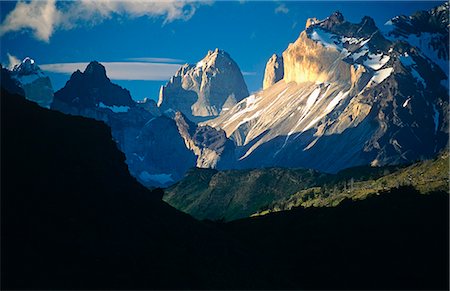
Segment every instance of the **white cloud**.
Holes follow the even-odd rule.
[[[145,57],[138,57],[136,58],[128,58],[125,60],[129,61],[146,62],[165,63],[185,63],[185,61],[180,59],[166,58]]]
[[[21,63],[20,59],[8,53],[7,52],[8,60],[8,69],[12,70],[14,67],[16,65]]]
[[[275,13],[281,13],[286,14],[290,11],[289,10],[286,6],[285,4],[282,4],[278,5],[275,9]]]
[[[32,30],[36,38],[48,42],[54,30],[55,25],[59,22],[60,17],[60,13],[56,8],[56,4],[55,0],[39,1],[35,0],[28,3],[23,1],[18,1],[13,11],[8,14],[3,22],[0,26],[0,36],[1,36],[10,31],[19,31],[23,29],[28,29]]]
[[[116,15],[132,18],[135,18],[144,16],[152,18],[160,18],[164,19],[164,24],[177,20],[188,20],[194,15],[197,8],[201,5],[210,4],[211,2],[204,1],[200,2],[194,2],[190,0],[161,0],[157,1],[145,0],[124,1],[114,0],[93,0],[65,1],[57,2],[54,0],[33,0],[27,2],[20,0],[12,11],[8,14],[3,22],[0,26],[0,36],[12,31],[31,30],[37,39],[48,42],[52,34],[58,29],[71,29],[79,25],[86,24],[94,25],[112,17]]]
[[[105,66],[108,77],[113,80],[143,80],[164,81],[170,79],[181,66],[178,64],[159,63],[137,62],[101,62],[101,64]],[[61,63],[40,65],[41,69],[48,72],[58,73],[71,74],[77,70],[83,71],[89,63],[83,62],[79,62],[77,63]]]

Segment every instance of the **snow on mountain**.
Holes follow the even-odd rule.
[[[392,40],[399,40],[404,41],[419,49],[421,53],[429,59],[433,63],[439,66],[441,70],[445,73],[448,78],[449,74],[449,14],[449,3],[447,2],[429,11],[419,11],[410,16],[396,16],[385,23],[386,29],[386,37]],[[443,83],[448,87],[448,81]]]
[[[13,79],[17,80],[19,82],[25,93],[25,97],[29,100],[38,103],[41,107],[49,108],[51,103],[52,103],[54,94],[52,85],[50,80],[38,66],[32,58],[26,57],[22,62],[14,66],[10,73]]]
[[[229,54],[222,50],[216,49],[213,51],[209,51],[204,59],[195,64],[186,64],[181,67],[165,86],[161,87],[158,104],[162,112],[171,109],[181,112],[194,122],[210,119],[220,114],[224,109],[231,107],[248,95],[248,90],[239,67],[232,59]]]
[[[448,92],[440,83],[446,77],[420,49],[410,44],[392,39],[386,39],[370,17],[365,17],[357,24],[346,22],[343,15],[338,12],[323,20],[308,19],[306,27],[297,40],[282,53],[284,78],[255,94],[244,99],[218,117],[203,124],[222,129],[237,145],[238,167],[246,168],[268,166],[309,167],[333,173],[343,168],[364,164],[380,165],[406,162],[433,155],[448,142],[448,123],[443,117],[448,107]]]

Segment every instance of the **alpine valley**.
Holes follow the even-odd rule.
[[[1,65],[1,175],[2,289],[407,289],[436,290],[449,288],[449,211],[449,3],[445,2],[429,10],[386,19],[382,28],[369,15],[354,23],[337,11],[323,19],[308,18],[297,38],[282,51],[268,56],[260,89],[251,93],[239,65],[228,52],[218,48],[209,51],[196,63],[182,65],[160,89],[159,95],[136,102],[129,90],[116,84],[105,63],[91,60],[83,70],[72,71],[65,85],[55,91],[45,67],[29,56],[13,66]],[[100,9],[102,2],[88,2],[90,9]],[[135,2],[125,1],[114,4],[124,9]],[[69,2],[65,5],[87,5]]]

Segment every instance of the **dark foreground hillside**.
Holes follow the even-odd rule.
[[[252,260],[235,244],[210,227],[178,211],[161,201],[162,191],[149,191],[130,176],[124,161],[125,157],[117,148],[105,123],[79,117],[70,116],[41,108],[17,95],[11,95],[2,90],[1,99],[1,158],[1,216],[1,289],[97,289],[224,288],[251,288],[262,279],[255,280],[255,268],[248,265]]]
[[[334,208],[297,209],[224,224],[200,222],[174,209],[161,201],[162,191],[148,191],[129,175],[122,152],[118,151],[107,126],[100,122],[66,115],[40,108],[16,95],[1,92],[1,289],[343,289],[448,289],[448,194],[442,193],[419,195],[411,188],[405,188],[361,201],[344,203]]]
[[[429,195],[423,195],[410,186],[401,188],[359,201],[346,200],[336,207],[312,208],[297,208],[264,216],[230,222],[222,226],[228,233],[248,246],[265,260],[264,267],[283,283],[280,288],[294,289],[298,286],[307,289],[368,289],[389,290],[396,289],[417,290],[448,289],[449,279],[449,219],[448,215],[449,199],[448,192],[435,192]]]

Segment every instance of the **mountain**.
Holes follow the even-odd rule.
[[[126,112],[136,105],[132,99],[129,91],[111,82],[107,76],[104,66],[93,60],[86,68],[84,72],[78,70],[72,74],[69,80],[64,87],[55,93],[55,97],[52,105],[52,109],[58,110],[76,115],[77,114],[83,114],[83,110],[90,110],[94,108],[103,108],[108,109],[114,112]]]
[[[217,289],[221,288],[234,289],[264,286],[264,278],[254,277],[258,273],[252,263],[256,258],[249,258],[236,242],[224,236],[221,232],[178,211],[161,201],[162,189],[149,191],[135,180],[128,172],[125,157],[118,149],[111,137],[110,129],[102,122],[43,109],[19,96],[1,90],[1,154],[2,158],[1,185],[1,289]]]
[[[200,61],[196,64],[186,64],[181,67],[165,86],[161,87],[158,104],[162,112],[170,109],[181,112],[189,119],[195,122],[207,120],[219,115],[249,95],[248,90],[239,67],[233,60],[228,53],[222,50],[216,49],[213,51],[208,51],[207,55]]]
[[[154,101],[148,99],[141,102],[135,102],[130,95],[129,91],[111,82],[107,76],[105,67],[94,60],[87,67],[84,72],[77,71],[73,73],[71,77],[64,87],[55,93],[55,98],[51,108],[67,114],[78,115],[103,121],[111,127],[113,137],[120,149],[125,153],[128,166],[131,174],[147,187],[166,186],[180,179],[189,168],[195,165],[195,155],[185,147],[184,142],[178,131],[175,121],[166,116],[162,116]]]
[[[273,166],[310,168],[333,173],[345,168],[361,165],[386,165],[412,162],[421,159],[434,157],[448,142],[448,90],[440,83],[446,79],[446,74],[416,47],[403,41],[386,38],[370,17],[363,17],[359,23],[349,23],[340,12],[336,12],[324,20],[308,19],[305,30],[301,32],[299,38],[283,52],[283,79],[276,82],[277,78],[271,76],[274,72],[276,57],[268,64],[266,80],[272,80],[273,85],[244,99],[215,119],[200,123],[224,130],[227,136],[237,143],[238,168],[269,167]]]
[[[20,85],[20,87],[24,90],[25,96],[28,100],[38,103],[41,107],[49,108],[53,100],[54,91],[49,77],[40,69],[33,59],[26,57],[22,62],[14,66],[14,67],[10,72],[11,77],[17,81]]]

